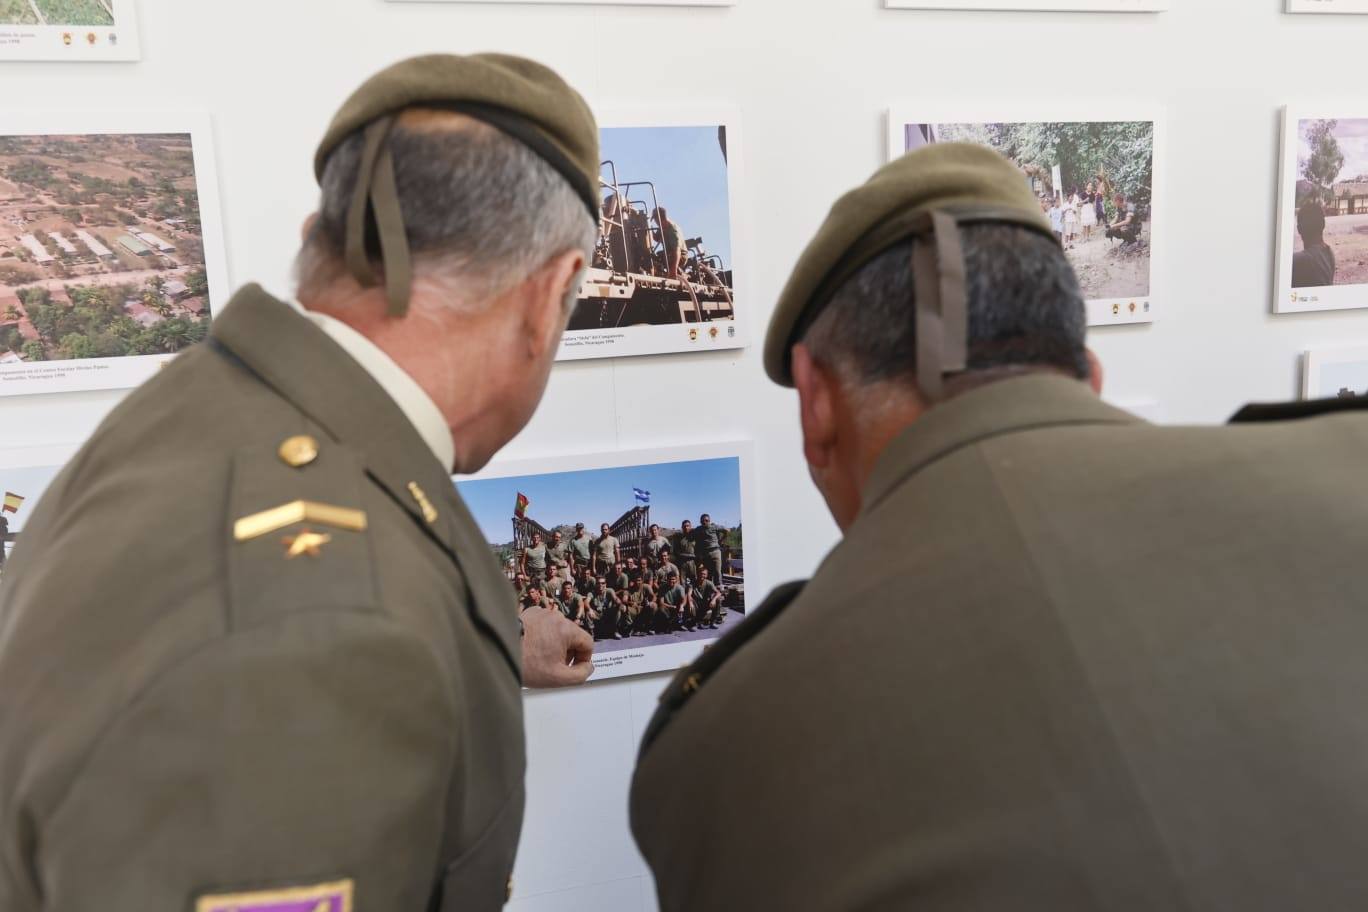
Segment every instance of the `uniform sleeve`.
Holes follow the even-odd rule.
[[[349,884],[355,909],[423,909],[440,868],[442,832],[458,725],[450,688],[431,649],[390,619],[366,612],[313,611],[220,639],[169,668],[106,729],[40,835],[38,865],[48,910],[144,911],[149,909],[190,910],[205,895],[248,894],[233,908],[251,909],[254,895],[319,884]]]

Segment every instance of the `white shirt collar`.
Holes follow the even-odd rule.
[[[454,464],[454,442],[443,415],[428,394],[392,359],[369,339],[340,320],[322,313],[307,310],[291,299],[290,305],[311,321],[360,364],[392,399],[414,427],[446,471],[450,472]]]

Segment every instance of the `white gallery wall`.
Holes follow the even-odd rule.
[[[1160,103],[1167,111],[1167,140],[1157,192],[1165,207],[1154,324],[1093,330],[1090,341],[1105,365],[1108,398],[1142,404],[1168,422],[1220,422],[1245,401],[1295,398],[1302,351],[1313,346],[1368,340],[1368,311],[1272,316],[1279,108],[1289,102],[1347,99],[1364,111],[1368,87],[1356,48],[1368,34],[1368,16],[1289,16],[1280,0],[1174,0],[1163,14],[990,13],[884,10],[881,0],[743,0],[733,8],[404,3],[369,0],[139,0],[142,62],[92,64],[0,63],[0,119],[17,110],[197,109],[212,114],[231,285],[254,281],[286,294],[300,226],[315,200],[312,151],[334,109],[365,76],[399,57],[421,52],[499,50],[535,57],[553,66],[601,108],[726,103],[740,110],[744,175],[737,226],[751,259],[737,262],[738,307],[748,314],[755,344],[742,351],[558,364],[540,413],[505,455],[519,457],[735,439],[755,440],[758,514],[747,517],[751,604],[777,582],[809,574],[836,536],[800,460],[794,397],[763,378],[758,339],[790,266],[834,198],[885,161],[885,109],[924,100],[943,112],[960,97],[1055,110],[1073,99],[1100,110],[1110,98]],[[654,908],[648,876],[627,831],[626,793],[638,741],[664,677],[622,680],[528,698],[529,806],[512,910],[629,912]],[[0,448],[79,444],[122,393],[0,398]],[[725,744],[701,753],[699,769],[726,776]],[[615,416],[600,408],[606,394],[617,404]]]

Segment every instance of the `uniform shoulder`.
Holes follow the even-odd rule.
[[[806,580],[790,582],[779,586],[740,624],[707,649],[697,660],[680,670],[661,695],[659,704],[645,731],[641,747],[643,756],[673,718],[706,683],[709,678],[761,633],[801,594],[807,584]]]

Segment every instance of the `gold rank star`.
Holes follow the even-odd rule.
[[[291,559],[303,555],[314,557],[319,556],[321,547],[331,542],[331,535],[323,533],[316,533],[305,527],[298,535],[284,537],[281,542],[287,546],[286,558]]]

